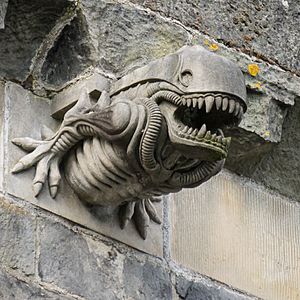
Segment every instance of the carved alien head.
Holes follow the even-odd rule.
[[[114,92],[119,92],[126,86],[134,86],[148,82],[148,97],[152,97],[158,104],[167,123],[169,138],[176,149],[188,156],[208,161],[214,161],[226,158],[231,137],[225,137],[221,128],[238,124],[246,110],[246,89],[243,75],[240,69],[231,61],[207,50],[200,46],[185,46],[175,53],[155,61],[144,67],[134,71],[117,82],[114,87]]]

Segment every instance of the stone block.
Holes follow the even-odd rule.
[[[0,294],[0,299],[11,300],[16,300],[20,299],[25,300],[65,300],[69,299],[70,300],[75,298],[69,297],[62,294],[55,293],[47,291],[43,288],[38,286],[35,284],[30,284],[16,278],[12,276],[0,269],[0,287],[1,285]]]
[[[300,170],[299,152],[300,142],[300,117],[299,119],[300,111],[300,98],[296,97],[295,106],[289,110],[283,125],[282,138],[280,143],[276,145],[270,153],[266,155],[259,165],[255,169],[251,175],[254,180],[261,182],[267,186],[278,191],[283,194],[300,202],[300,184],[299,186]]]
[[[142,66],[155,59],[166,55],[175,51],[188,42],[189,38],[188,32],[180,26],[130,5],[110,0],[84,0],[79,3],[83,16],[85,17],[91,41],[97,54],[97,65],[104,70],[115,74],[119,77],[138,67]]]
[[[82,90],[86,89],[93,99],[94,98],[97,100],[103,90],[108,91],[109,87],[109,83],[108,79],[101,75],[96,73],[92,75],[88,78],[85,78],[68,87],[59,93],[52,99],[51,106],[51,116],[57,119],[62,119],[66,111],[76,104],[80,95]]]
[[[125,261],[124,265],[123,274],[126,296],[129,299],[137,299],[141,300],[156,299],[172,299],[172,286],[171,281],[170,274],[166,268],[164,268],[159,264],[148,261],[144,262],[130,258]]]
[[[286,299],[297,300],[300,295],[300,241],[299,237],[300,215],[300,208],[298,204],[279,197],[255,186],[251,182],[243,181],[228,173],[224,172],[197,188],[181,192],[170,197],[172,238],[171,239],[171,256],[176,262],[234,287],[262,298],[275,300]]]
[[[219,285],[218,283],[206,280],[191,281],[182,276],[177,276],[176,281],[176,292],[178,296],[178,300],[180,299],[191,300],[206,300],[210,299],[217,300],[245,300],[258,299],[256,298],[244,295],[236,291],[234,291]]]
[[[123,231],[119,227],[117,211],[113,211],[111,217],[102,213],[102,218],[97,217],[98,214],[90,212],[79,200],[69,187],[66,182],[63,181],[58,194],[54,201],[50,196],[46,185],[39,197],[35,199],[32,187],[32,180],[34,177],[34,168],[28,170],[18,174],[12,174],[9,172],[19,159],[24,156],[25,152],[10,142],[8,142],[7,158],[8,166],[8,171],[6,175],[7,181],[7,192],[12,195],[28,201],[38,206],[93,230],[116,239],[143,251],[160,256],[162,255],[162,227],[153,222],[150,226],[146,242],[139,236],[132,222]],[[54,130],[58,127],[59,123],[50,117],[51,113],[50,102],[44,98],[40,98],[25,90],[21,87],[9,82],[6,86],[6,93],[5,100],[9,108],[8,133],[8,141],[16,137],[24,137],[29,136],[33,138],[40,139],[40,128],[45,125]],[[162,205],[158,203],[157,210],[162,215]],[[22,126],[15,126],[16,120],[22,120]]]
[[[5,25],[5,18],[8,2],[8,0],[3,0],[0,4],[0,29],[4,29]]]
[[[35,220],[33,215],[27,212],[22,208],[10,204],[2,198],[0,198],[0,259],[1,265],[17,270],[26,275],[33,275],[35,270]]]
[[[298,29],[300,4],[298,1],[279,1],[275,0],[267,1],[240,1],[236,0],[232,1],[202,1],[198,0],[194,1],[184,0],[167,1],[151,0],[131,0],[131,2],[139,4],[163,15],[179,21],[185,25],[207,34],[217,40],[221,40],[226,44],[230,46],[239,48],[248,53],[254,54],[267,60],[278,63],[282,67],[298,73],[300,72],[299,53],[297,50],[299,46],[300,33]]]
[[[50,222],[44,218],[40,223],[40,249],[39,272],[42,281],[55,284],[73,294],[89,299],[121,299],[118,295],[118,291],[121,290],[121,273],[119,269],[122,268],[122,263],[125,256],[113,253],[111,248],[102,244],[88,244],[84,238],[60,224]]]
[[[4,101],[5,83],[1,81],[0,82],[0,191],[3,191],[4,173],[4,128],[5,121],[4,116]]]
[[[0,31],[0,42],[1,46],[0,51],[0,59],[1,63],[0,78],[9,78],[17,80],[24,81],[30,73],[31,64],[33,59],[37,53],[41,44],[46,37],[55,25],[56,23],[71,6],[71,2],[67,0],[56,0],[52,1],[46,0],[41,0],[25,1],[21,2],[16,0],[9,0],[9,1],[5,18],[5,28]]]
[[[68,81],[72,80],[80,74],[86,71],[92,65],[93,65],[96,58],[95,52],[90,42],[90,38],[86,26],[85,20],[78,11],[77,15],[69,22],[64,25],[61,24],[62,29],[61,31],[53,43],[46,56],[40,71],[42,74],[38,74],[46,89],[61,89]]]
[[[96,241],[89,237],[85,237],[67,228],[60,224],[51,222],[45,219],[39,220],[40,234],[40,249],[39,274],[43,282],[54,284],[70,293],[90,300],[107,299],[154,299],[171,299],[171,283],[168,271],[161,265],[140,253],[126,253],[126,250],[119,251],[114,248],[113,244],[108,246],[99,241]]]

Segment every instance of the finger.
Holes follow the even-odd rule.
[[[136,202],[134,201],[127,203],[121,207],[119,212],[120,224],[121,229],[124,229],[127,225],[129,221],[132,217],[134,213],[134,210]]]
[[[34,165],[38,161],[42,159],[45,154],[49,149],[50,148],[49,145],[40,145],[40,147],[36,148],[32,153],[28,154],[19,160],[18,162],[11,171],[13,173],[17,173],[19,172],[27,169]]]
[[[49,173],[49,187],[50,195],[53,199],[56,197],[58,190],[59,185],[61,180],[61,176],[59,168],[59,162],[60,162],[58,158],[55,159],[55,160],[51,162]]]
[[[151,219],[158,224],[161,224],[162,223],[154,206],[150,200],[151,199],[146,199],[145,202],[145,207],[148,214],[150,218]]]
[[[49,158],[47,157],[45,157],[38,162],[36,169],[35,176],[33,180],[33,188],[35,197],[37,197],[41,191],[44,184],[47,178],[48,174],[48,166]]]
[[[38,147],[43,142],[36,140],[32,139],[32,138],[25,137],[23,138],[14,138],[11,142],[21,148],[25,150],[26,151],[32,151]]]
[[[135,211],[133,216],[135,223],[137,229],[142,238],[145,240],[147,236],[149,226],[149,222],[150,220],[145,208],[145,202],[146,201],[142,200],[138,202],[137,202],[135,206]]]

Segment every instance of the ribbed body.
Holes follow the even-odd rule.
[[[94,138],[84,140],[82,144],[73,149],[65,164],[65,172],[67,180],[72,188],[80,198],[81,200],[92,204],[101,205],[118,205],[127,200],[132,200],[143,195],[142,191],[145,192],[145,187],[139,182],[137,172],[130,166],[125,148],[115,144],[113,144],[105,140],[94,137]],[[149,177],[143,172],[143,183]]]

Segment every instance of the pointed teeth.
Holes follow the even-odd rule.
[[[225,111],[227,110],[228,104],[228,98],[223,98],[222,105],[222,110]]]
[[[222,137],[221,136],[217,136],[216,141],[216,142],[221,143],[222,141]]]
[[[189,127],[187,126],[186,125],[182,131],[184,133],[188,131]]]
[[[196,108],[197,106],[198,99],[197,98],[193,98],[192,101],[193,103],[193,107]]]
[[[222,97],[221,96],[217,96],[215,100],[216,105],[216,109],[219,110],[221,108],[222,104]]]
[[[213,106],[214,102],[214,97],[212,96],[207,96],[206,98],[205,96],[206,111],[206,113],[209,113],[211,110]]]
[[[188,129],[187,134],[191,135],[190,134],[192,133],[193,129],[193,128],[189,128],[189,131]]]
[[[215,134],[213,134],[211,138],[212,141],[216,141],[217,135]]]
[[[232,99],[230,99],[229,102],[229,113],[233,113],[233,112],[235,109],[235,101]]]
[[[193,129],[195,130],[190,134],[194,137],[197,135],[198,131],[197,129]]]
[[[198,105],[199,111],[202,107],[204,102],[204,97],[203,99],[202,97],[198,99]]]
[[[189,98],[188,100],[187,98],[187,107],[190,107],[192,102],[193,101]]]
[[[236,117],[239,113],[240,109],[240,105],[237,101],[235,104],[235,109],[234,114]]]
[[[186,105],[187,101],[185,98],[181,98],[183,106],[184,105]]]
[[[207,131],[206,136],[205,134],[205,139],[211,139],[212,136],[210,131]]]
[[[206,124],[203,124],[200,130],[199,131],[197,136],[200,138],[204,137],[205,134],[207,129],[206,128]]]

